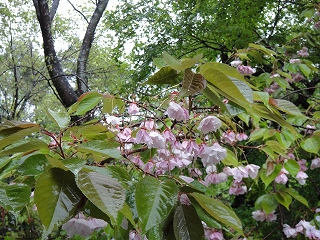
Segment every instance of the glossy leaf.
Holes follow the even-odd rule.
[[[34,127],[38,128],[41,127],[37,124],[25,122],[17,121],[13,121],[13,120],[11,121],[6,121],[0,125],[0,136],[5,136],[13,134],[20,131],[20,130],[28,128],[32,128]]]
[[[283,190],[290,195],[295,199],[306,206],[306,207],[310,208],[309,207],[308,201],[295,190],[296,189],[291,188],[287,188]]]
[[[282,168],[282,164],[277,164],[273,170],[271,174],[268,175],[266,169],[262,169],[260,175],[261,180],[264,182],[265,186],[265,188],[278,176]]]
[[[25,176],[37,176],[41,174],[49,164],[47,159],[45,155],[43,154],[37,154],[29,157],[17,168],[17,172]]]
[[[199,92],[205,88],[206,86],[206,81],[201,74],[199,74],[193,73],[191,69],[189,68],[184,71],[184,75],[182,83],[182,88],[179,94],[180,97],[192,95]]]
[[[31,191],[30,187],[24,184],[11,184],[13,185],[0,186],[0,206],[9,211],[13,213],[17,213],[23,209],[29,201],[30,197]]]
[[[232,209],[231,209],[222,203],[218,200],[214,198],[209,197],[202,194],[196,193],[191,193],[190,195],[195,198],[195,200],[199,203],[201,207],[207,211],[210,215],[219,221],[227,226],[232,228],[238,232],[243,235],[242,225],[241,221]]]
[[[276,103],[277,104],[272,106],[274,106],[279,110],[286,113],[293,115],[302,115],[302,114],[298,107],[291,102],[288,101],[283,99],[274,99]]]
[[[42,224],[45,226],[46,230],[44,233],[44,235],[48,234],[57,226],[65,222],[73,215],[76,208],[79,202],[83,195],[77,186],[74,179],[74,175],[69,171],[65,171],[61,169],[57,168],[52,168],[44,172],[43,172],[37,180],[35,188],[35,196],[34,194],[35,201]]]
[[[162,68],[158,71],[145,82],[143,83],[146,84],[170,84],[172,85],[180,83],[182,80],[181,74],[176,70],[170,67],[171,66],[167,66]]]
[[[48,150],[48,145],[44,141],[37,139],[33,139],[29,141],[30,142],[19,144],[21,145],[17,145],[11,148],[8,148],[0,152],[0,157],[3,156],[18,153],[23,153],[35,151],[40,149],[44,149]]]
[[[78,186],[86,197],[95,205],[102,211],[110,217],[112,223],[115,224],[117,218],[118,212],[123,206],[125,199],[125,192],[123,188],[119,182],[113,178],[96,172],[90,171],[84,169],[78,172],[76,181]]]
[[[192,206],[185,205],[181,205],[176,208],[174,215],[173,222],[173,227],[175,235],[177,240],[196,240],[203,239],[204,235],[204,232],[202,224],[195,210]]]
[[[147,231],[153,227],[159,224],[165,220],[173,208],[176,204],[177,200],[178,189],[174,181],[168,179],[163,181],[159,181],[158,179],[148,176],[147,176],[138,183],[136,188],[135,197],[136,205],[139,216],[141,223],[141,227],[143,231]]]
[[[256,200],[255,204],[255,208],[258,209],[263,209],[263,210],[266,214],[270,214],[273,211],[278,207],[278,202],[275,197],[275,194],[266,194],[261,196]]]
[[[213,86],[207,86],[206,88],[202,90],[202,93],[214,104],[221,108],[224,112],[228,113],[228,108],[227,110],[226,106],[221,100],[218,94]]]
[[[97,154],[108,158],[109,157],[113,158],[118,159],[122,158],[122,156],[117,148],[119,143],[110,141],[105,141],[93,140],[95,141],[91,141],[83,143],[78,147],[78,151],[82,152],[87,153]]]
[[[0,140],[0,149],[2,149],[7,146],[18,141],[31,134],[39,131],[40,127],[39,125],[36,125],[31,127],[25,128],[21,128],[17,131],[7,136]]]
[[[230,65],[225,64],[216,62],[208,62],[210,63],[206,63],[201,66],[201,72],[203,72],[209,69],[215,69],[221,72],[227,76],[236,79],[243,81],[245,81],[245,80],[242,74],[238,73],[240,72],[235,69],[235,68],[230,66]]]

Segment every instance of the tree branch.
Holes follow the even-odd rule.
[[[59,5],[59,1],[61,0],[53,0],[52,5],[50,9],[50,22],[52,23],[53,20],[56,13],[57,9]]]
[[[80,51],[77,61],[77,73],[76,71],[77,78],[78,94],[82,94],[88,91],[88,80],[86,76],[86,69],[90,50],[91,50],[92,43],[94,39],[94,34],[97,26],[107,6],[108,2],[108,0],[100,0],[97,5],[95,10],[91,18],[84,37],[83,40]]]

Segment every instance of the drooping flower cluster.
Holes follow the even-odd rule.
[[[240,73],[244,75],[251,75],[255,73],[256,71],[256,69],[251,67],[252,66],[248,66],[242,65],[242,61],[238,60],[235,60],[230,63],[231,66],[236,67],[239,72]]]
[[[252,216],[256,221],[265,222],[263,221],[269,222],[276,221],[277,217],[277,214],[276,216],[275,211],[271,212],[272,213],[267,214],[262,210],[259,210],[252,212]]]
[[[283,231],[287,238],[293,238],[297,237],[298,233],[300,233],[302,234],[309,239],[320,239],[320,230],[316,229],[316,227],[310,224],[310,222],[303,220],[302,220],[297,224],[296,224],[295,228],[291,228],[288,224],[284,224],[283,227]]]

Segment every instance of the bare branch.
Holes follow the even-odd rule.
[[[69,4],[73,7],[73,9],[81,15],[85,20],[89,25],[89,22],[85,15],[80,11],[72,4],[70,0],[67,0]]]

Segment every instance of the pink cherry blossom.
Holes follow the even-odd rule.
[[[307,47],[302,47],[302,49],[298,51],[297,52],[298,55],[302,57],[308,57],[309,56],[308,49]]]
[[[224,240],[223,234],[221,230],[208,228],[204,228],[205,239],[210,240]]]
[[[132,133],[131,129],[129,128],[124,128],[123,131],[118,133],[117,136],[121,141],[125,142],[132,141],[131,133]]]
[[[248,172],[245,167],[241,166],[234,168],[231,170],[231,173],[234,179],[238,182],[242,181],[243,178],[248,178]]]
[[[265,212],[261,210],[257,210],[257,211],[252,212],[252,216],[254,220],[262,222],[266,220],[266,216]]]
[[[276,216],[275,211],[274,211],[270,213],[266,216],[266,222],[272,222],[277,220],[277,214]]]
[[[275,182],[281,184],[285,185],[287,183],[288,179],[287,174],[289,174],[289,172],[283,167],[280,172],[278,176],[275,178]]]
[[[299,72],[297,73],[292,74],[292,82],[299,82],[304,79],[304,76],[300,73]]]
[[[202,161],[204,166],[215,165],[217,164],[223,159],[227,156],[227,152],[225,148],[221,147],[218,143],[215,143],[211,146],[203,145],[203,148],[199,153],[200,158],[202,158]]]
[[[227,143],[232,144],[236,142],[237,141],[236,138],[236,134],[232,131],[226,131],[228,132],[224,132],[222,136],[222,140]]]
[[[233,67],[239,67],[237,66],[242,65],[242,61],[240,60],[235,60],[231,62],[230,61],[230,65]]]
[[[190,200],[186,194],[181,194],[179,198],[180,203],[184,205],[191,205],[191,201]]]
[[[207,185],[212,184],[216,184],[227,181],[228,176],[226,174],[222,172],[220,173],[213,172],[209,174],[205,177],[205,179],[204,180]]]
[[[113,116],[108,116],[107,118],[106,116],[106,121],[107,123],[112,125],[114,126],[120,124],[121,120],[120,118]]]
[[[167,128],[163,133],[163,136],[167,143],[168,142],[172,144],[176,141],[176,137],[175,136],[170,129]]]
[[[316,168],[319,168],[320,166],[320,158],[315,158],[314,160],[313,158],[310,168],[312,170]]]
[[[184,121],[189,119],[189,115],[187,110],[182,107],[178,104],[174,102],[170,102],[168,107],[167,112],[169,118],[176,119],[178,121]]]
[[[165,140],[163,136],[158,132],[154,131],[151,131],[149,134],[150,137],[152,141],[147,143],[149,149],[150,148],[165,148]]]
[[[286,236],[287,238],[291,238],[291,237],[293,238],[297,236],[297,232],[295,228],[291,228],[288,224],[283,224],[283,232]]]
[[[232,184],[229,190],[229,194],[232,195],[241,195],[247,192],[247,188],[245,184],[241,181],[239,182],[235,180],[232,183]]]
[[[256,165],[252,164],[250,164],[246,166],[245,169],[248,173],[249,176],[253,179],[255,179],[257,177],[260,167]]]
[[[214,116],[209,116],[205,118],[200,122],[200,123],[197,129],[201,131],[205,134],[206,134],[213,131],[217,131],[217,129],[221,127],[222,124],[220,119]]]
[[[197,168],[189,168],[188,170],[191,176],[194,177],[198,177],[202,176],[202,172]]]
[[[299,184],[304,185],[306,182],[306,178],[307,180],[308,176],[305,172],[301,171],[300,170],[296,176],[297,181],[298,179]]]
[[[248,136],[244,133],[240,133],[236,134],[236,139],[239,141],[243,141],[248,139]]]
[[[139,113],[140,109],[139,108],[136,104],[137,103],[131,103],[129,107],[128,108],[128,112],[130,115],[134,115],[138,113]]]
[[[305,159],[301,159],[296,162],[299,164],[300,168],[301,171],[305,171],[309,169],[308,168],[306,165],[306,160]]]
[[[301,63],[301,60],[299,59],[290,59],[289,62],[290,64]]]
[[[140,127],[149,130],[157,129],[157,126],[154,120],[152,119],[145,121],[141,123]]]
[[[142,128],[138,131],[136,136],[135,143],[140,144],[142,143],[143,144],[151,145],[152,144],[152,140],[149,134],[146,130]]]
[[[239,65],[238,67],[237,65],[237,69],[241,74],[246,75],[251,75],[255,73],[256,71],[256,69],[249,66],[247,66]]]

